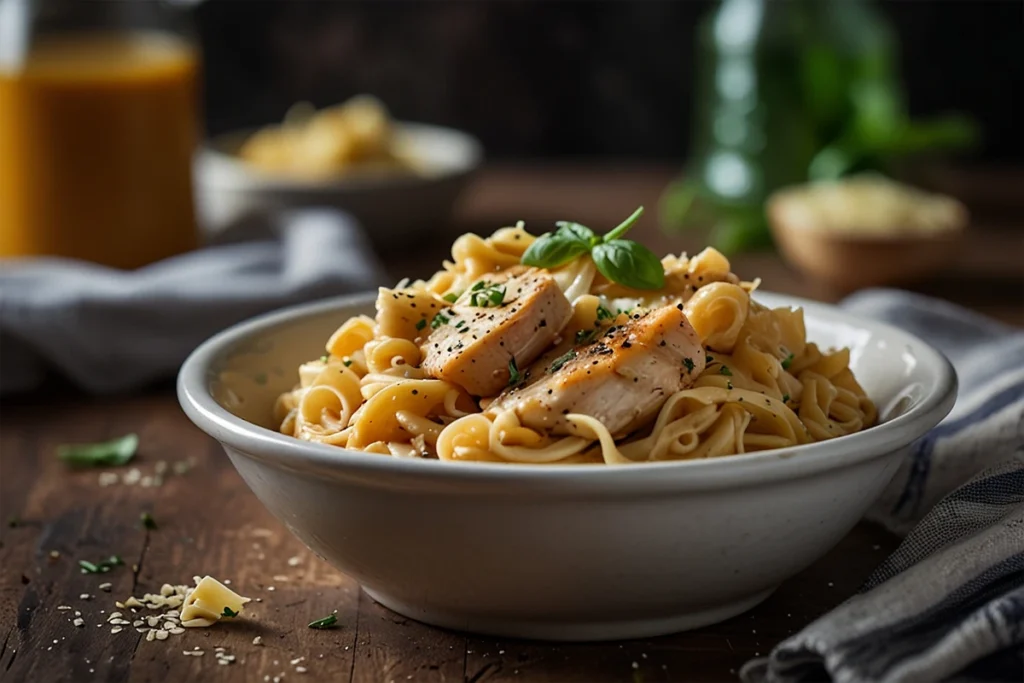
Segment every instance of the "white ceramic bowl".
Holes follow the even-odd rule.
[[[220,441],[240,474],[265,506],[318,555],[362,584],[369,596],[402,615],[440,626],[501,636],[559,640],[602,640],[652,636],[706,625],[739,614],[764,600],[776,587],[823,555],[854,526],[892,477],[908,445],[940,421],[954,405],[957,379],[948,360],[922,341],[885,324],[855,318],[835,307],[761,292],[756,298],[767,304],[804,306],[809,338],[826,346],[850,346],[853,370],[879,408],[884,423],[863,432],[822,443],[719,459],[620,466],[534,466],[402,459],[304,442],[278,434],[270,412],[276,395],[294,385],[298,363],[322,355],[325,340],[347,316],[372,311],[372,296],[333,300],[284,310],[235,326],[201,345],[184,364],[178,379],[178,396],[186,413],[200,428]]]
[[[481,144],[473,137],[457,130],[424,124],[398,122],[395,130],[404,150],[421,165],[423,173],[385,175],[371,174],[319,179],[306,179],[254,169],[237,157],[237,151],[252,131],[240,131],[216,137],[206,143],[197,154],[195,168],[197,210],[205,230],[212,236],[229,228],[244,227],[246,220],[272,210],[313,206],[339,208],[353,215],[366,229],[372,240],[381,248],[406,243],[410,238],[427,236],[448,218],[457,198],[483,157]]]

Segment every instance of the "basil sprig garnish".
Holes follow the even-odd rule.
[[[563,265],[589,252],[600,274],[612,281],[631,288],[645,290],[655,290],[664,287],[664,270],[660,260],[654,253],[639,243],[622,238],[643,214],[644,208],[640,207],[623,222],[603,236],[598,236],[589,228],[578,223],[562,221],[556,223],[557,229],[554,233],[546,233],[533,242],[520,259],[523,264],[550,269]]]

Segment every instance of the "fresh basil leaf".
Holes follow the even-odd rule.
[[[546,233],[533,242],[523,255],[521,259],[521,263],[532,266],[551,269],[564,264],[590,251],[592,243],[565,232],[558,232],[554,233]]]
[[[65,444],[57,446],[57,457],[70,465],[81,466],[115,466],[124,465],[132,459],[137,451],[139,440],[136,434],[133,433],[104,442],[88,444]]]
[[[591,246],[597,243],[599,239],[593,230],[578,223],[566,221],[559,221],[555,223],[558,228],[555,234],[564,237],[570,237],[587,243]]]
[[[626,219],[615,228],[610,231],[601,240],[606,243],[621,238],[625,233],[629,231],[644,212],[644,207],[640,206]]]
[[[662,288],[665,280],[664,269],[661,262],[656,255],[644,246],[629,240],[612,240],[595,247],[592,252],[593,261],[600,273],[610,280],[631,288],[643,290],[654,290]]]

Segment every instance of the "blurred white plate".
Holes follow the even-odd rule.
[[[215,137],[205,143],[196,156],[195,174],[197,209],[200,222],[207,237],[214,237],[229,227],[244,225],[245,221],[273,210],[316,206],[342,209],[353,215],[366,229],[376,245],[394,248],[396,239],[409,239],[425,235],[448,219],[457,198],[473,171],[480,165],[483,155],[480,142],[470,135],[453,129],[424,124],[397,122],[396,135],[403,151],[418,163],[418,173],[353,173],[326,178],[304,178],[264,171],[243,162],[236,152],[253,130],[238,131]]]

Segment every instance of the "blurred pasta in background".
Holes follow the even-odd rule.
[[[239,150],[240,159],[264,171],[295,176],[307,179],[359,173],[414,173],[414,162],[403,151],[388,111],[382,102],[372,96],[359,95],[342,104],[317,110],[307,102],[297,103],[289,109],[282,124],[263,128],[248,138]]]

